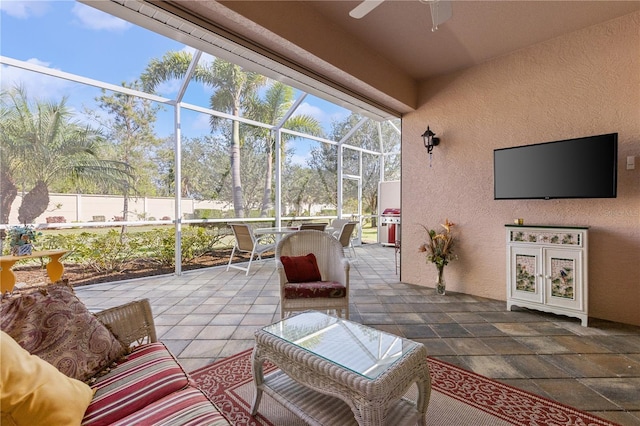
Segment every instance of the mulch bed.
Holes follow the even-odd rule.
[[[100,283],[118,281],[151,276],[171,274],[176,270],[173,266],[166,266],[144,259],[136,259],[128,264],[126,270],[107,274],[101,273],[80,265],[62,261],[65,268],[63,278],[68,280],[74,286],[81,286]],[[49,282],[44,262],[42,266],[21,266],[17,264],[12,268],[17,278],[17,283],[24,283],[30,286]],[[227,265],[232,249],[218,250],[214,253],[202,256],[189,263],[182,265],[182,270],[185,271],[223,265]],[[250,260],[248,254],[235,254],[234,263]],[[273,257],[273,253],[267,253],[263,258]]]

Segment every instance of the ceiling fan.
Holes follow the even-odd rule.
[[[433,31],[437,30],[439,25],[451,18],[452,14],[451,0],[418,0],[422,3],[429,4],[431,10],[432,22],[433,23],[432,30]],[[363,0],[359,5],[349,12],[350,16],[357,19],[361,19],[362,18],[386,0]]]

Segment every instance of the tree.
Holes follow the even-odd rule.
[[[318,202],[331,205],[337,207],[337,164],[338,146],[334,145],[322,143],[317,147],[312,149],[310,153],[310,158],[306,161],[310,168],[314,171],[315,177],[322,189],[322,197]]]
[[[144,187],[143,193],[147,195],[152,191],[152,177],[155,166],[148,154],[162,142],[154,135],[153,125],[157,118],[156,114],[160,107],[146,99],[123,93],[106,94],[106,90],[102,88],[100,97],[96,98],[99,107],[106,112],[106,116],[87,111],[102,127],[108,140],[112,159],[120,161],[132,166],[133,174],[133,180],[122,181],[123,187],[119,188],[123,195],[123,220],[128,221],[128,207],[130,196]],[[136,81],[131,84],[122,83],[123,87],[140,90],[141,86],[140,82]]]
[[[285,214],[291,216],[305,216],[305,206],[310,216],[311,212],[311,207],[316,199],[316,193],[313,188],[314,182],[312,170],[297,164],[292,164],[287,167],[286,178],[282,184],[283,194],[282,201],[289,209],[285,210]]]
[[[362,198],[364,211],[371,213],[375,212],[377,207],[377,196],[380,173],[380,157],[369,154],[363,154],[362,170],[360,170],[360,152],[346,148],[343,152],[343,160],[342,169],[347,173],[362,176]],[[345,144],[370,150],[375,152],[380,150],[381,145],[388,150],[399,150],[400,137],[398,132],[388,123],[379,123],[369,120],[364,123],[346,140]],[[337,161],[338,151],[337,146],[323,145],[312,150],[309,165],[315,172],[317,178],[325,188],[328,203],[337,205]],[[332,123],[332,127],[329,138],[335,140],[340,140],[361,120],[361,116],[352,114],[344,120]],[[392,156],[385,164],[386,176],[399,177],[399,156]],[[382,127],[378,133],[378,125]]]
[[[194,71],[192,79],[214,89],[213,93],[210,98],[210,107],[216,111],[225,112],[239,117],[241,113],[250,103],[254,101],[257,90],[266,83],[266,78],[260,74],[245,71],[239,66],[217,58],[211,64],[198,64]],[[146,92],[154,92],[159,83],[173,79],[185,78],[193,54],[182,51],[170,51],[164,55],[161,60],[153,59],[141,77]],[[245,217],[241,178],[241,164],[240,147],[241,143],[240,126],[238,120],[233,120],[230,148],[231,175],[234,210],[236,217]],[[212,116],[210,121],[213,133],[223,119]]]
[[[275,126],[281,122],[293,104],[294,98],[294,89],[278,81],[272,83],[266,91],[264,99],[258,99],[246,115],[256,121]],[[265,177],[262,203],[260,217],[267,217],[269,212],[272,207],[273,165],[275,161],[275,154],[276,142],[275,131],[260,127],[253,127],[256,137],[261,138],[264,142],[267,153],[267,164]],[[295,131],[321,137],[323,133],[321,125],[315,118],[307,115],[294,115],[286,120],[282,127]],[[282,153],[286,152],[286,143],[298,137],[285,133],[281,133],[281,145]]]
[[[38,100],[30,103],[25,89],[18,86],[1,94],[1,118],[0,128],[2,167],[3,189],[2,198],[2,218],[8,218],[10,206],[17,195],[18,186],[24,192],[28,189],[18,210],[20,223],[31,223],[46,210],[49,203],[49,185],[58,180],[63,180],[99,182],[106,185],[120,186],[131,177],[131,169],[126,163],[101,159],[100,154],[103,140],[97,130],[73,120],[72,111],[66,107],[66,97],[57,103]],[[16,189],[12,199],[12,184]]]

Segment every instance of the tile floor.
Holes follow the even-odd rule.
[[[453,293],[437,297],[433,289],[401,283],[395,273],[394,248],[370,244],[356,248],[357,258],[352,261],[350,319],[424,343],[430,355],[491,378],[595,414],[623,425],[640,425],[640,327],[592,319],[588,328],[581,327],[579,320],[527,310],[506,311],[506,302]],[[91,309],[102,309],[140,298],[150,298],[159,338],[166,343],[188,371],[252,347],[254,330],[279,319],[277,278],[272,261],[254,265],[248,277],[241,271],[222,267],[186,272],[181,276],[166,276],[78,287],[75,292]]]

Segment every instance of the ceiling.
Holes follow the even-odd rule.
[[[470,67],[501,55],[624,15],[640,9],[640,1],[451,1],[452,18],[440,25],[436,31],[432,31],[432,19],[429,5],[419,0],[386,0],[363,18],[357,19],[349,17],[349,11],[358,5],[361,1],[308,1],[309,6],[403,70],[413,78],[420,81],[438,75]]]
[[[433,32],[430,5],[422,0],[385,0],[360,20],[348,15],[361,1],[341,0],[292,1],[288,0],[114,0],[106,2],[91,0],[79,0],[152,29],[207,52],[272,76],[276,75],[288,83],[331,100],[353,110],[381,118],[397,117],[416,108],[419,84],[434,77],[468,68],[505,54],[640,10],[640,0],[618,1],[601,0],[597,1],[569,0],[558,1],[496,0],[451,1],[452,17]]]

